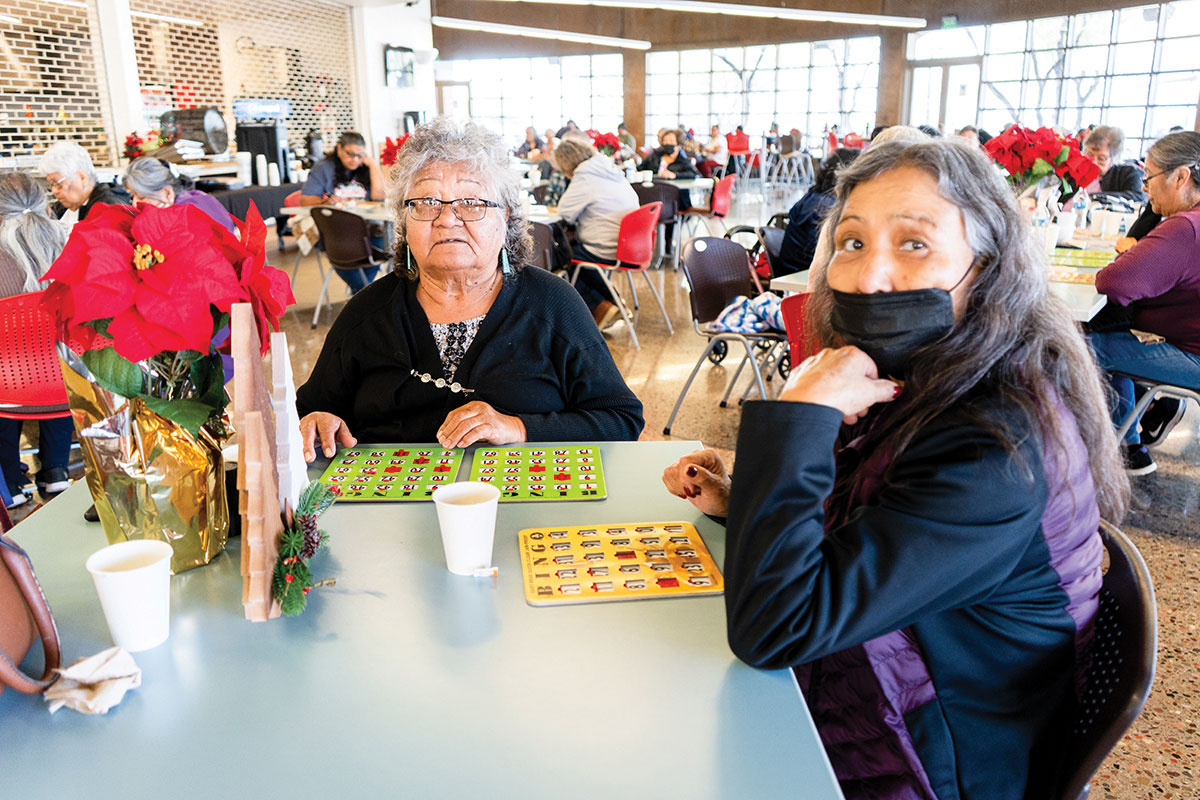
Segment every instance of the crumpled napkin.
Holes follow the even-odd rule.
[[[103,714],[121,701],[127,690],[141,686],[142,672],[128,652],[119,647],[112,647],[90,657],[80,659],[67,668],[54,670],[61,677],[44,691],[44,699],[50,703],[49,710],[52,714],[65,705],[81,713]]]

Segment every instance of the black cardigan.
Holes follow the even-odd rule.
[[[78,209],[78,221],[84,221],[92,207],[98,203],[114,205],[132,205],[132,199],[129,193],[121,187],[111,184],[98,182],[94,186],[87,201]],[[60,202],[55,202],[50,209],[60,219],[67,211],[66,207]]]
[[[1123,198],[1135,203],[1146,202],[1147,196],[1143,188],[1143,180],[1144,174],[1140,168],[1131,164],[1119,164],[1111,167],[1100,179],[1100,193]]]
[[[416,297],[416,284],[395,273],[383,277],[353,297],[332,326],[308,381],[297,392],[297,408],[301,417],[313,411],[327,411],[344,419],[353,435],[363,442],[433,442],[448,412],[475,399],[486,402],[502,413],[521,418],[529,441],[581,441],[636,440],[644,425],[641,403],[624,382],[603,339],[577,291],[563,280],[538,268],[528,268],[508,277],[456,372],[455,380],[474,393],[456,393],[410,375],[412,369],[440,378],[443,374],[440,357],[426,316]]]

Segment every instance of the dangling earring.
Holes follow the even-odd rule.
[[[507,276],[512,275],[512,270],[509,261],[507,250],[502,247],[500,251],[501,265],[502,275]]]
[[[411,256],[411,251],[405,244],[406,264],[406,275],[411,280],[415,280],[418,276],[417,271],[414,269]]]

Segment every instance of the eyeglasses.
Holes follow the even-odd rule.
[[[67,176],[63,176],[56,180],[50,181],[50,187],[52,191],[61,188],[65,183],[69,182],[73,177],[69,175]]]
[[[352,159],[364,159],[366,154],[364,150],[353,151],[343,148],[343,153],[347,158]]]
[[[425,197],[406,200],[405,202],[410,218],[417,221],[434,221],[441,215],[444,206],[449,205],[454,214],[460,221],[469,222],[482,220],[488,208],[501,208],[500,204],[495,202],[476,198],[462,198],[446,201],[434,198]]]
[[[1148,185],[1152,179],[1161,175],[1166,174],[1170,170],[1163,170],[1143,177],[1143,184]]]

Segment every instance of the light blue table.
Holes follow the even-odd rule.
[[[809,800],[842,797],[789,671],[757,671],[735,660],[726,643],[722,597],[711,597],[533,609],[524,600],[515,533],[526,526],[683,519],[697,525],[718,563],[724,562],[724,531],[660,485],[661,469],[696,443],[660,442],[601,446],[610,498],[601,502],[501,504],[495,549],[496,579],[457,578],[445,569],[433,504],[342,504],[322,518],[333,544],[312,562],[315,577],[336,576],[337,587],[315,590],[303,616],[253,624],[242,619],[237,539],[210,565],[172,577],[172,632],[166,644],[135,656],[145,681],[106,716],[87,716],[65,709],[50,717],[41,698],[7,691],[0,697],[0,771],[6,796],[150,798],[424,798],[803,797]],[[90,498],[82,481],[14,529],[13,537],[29,551],[56,617],[68,662],[111,645],[84,560],[105,542],[99,526],[81,520]]]

